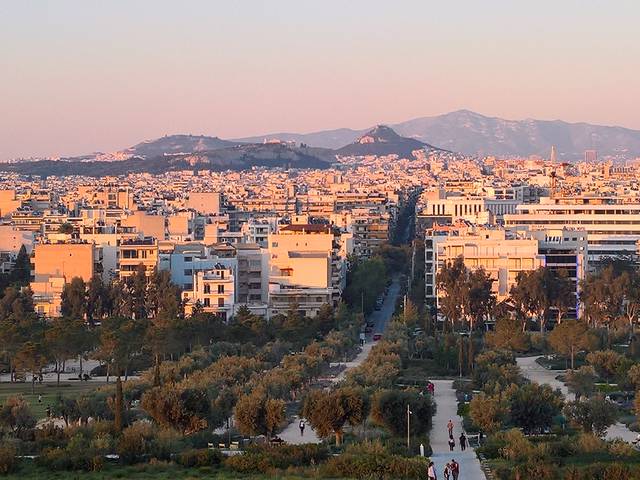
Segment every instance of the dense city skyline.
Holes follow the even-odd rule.
[[[380,2],[354,2],[335,4],[244,2],[240,4],[196,2],[189,9],[167,2],[125,4],[120,1],[98,6],[68,1],[48,5],[19,2],[1,6],[0,53],[8,69],[0,80],[2,91],[0,129],[0,156],[3,160],[17,157],[71,155],[121,149],[138,141],[176,133],[204,134],[232,138],[282,131],[305,132],[342,127],[363,128],[466,108],[491,116],[518,119],[527,118],[556,119],[640,128],[633,106],[640,103],[640,92],[635,85],[639,54],[633,23],[639,7],[632,2],[618,2],[613,10],[598,2],[538,2],[530,7],[499,1],[469,5],[464,9],[428,2],[405,2],[403,8]]]

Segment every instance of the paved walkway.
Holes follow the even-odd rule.
[[[391,318],[395,309],[396,300],[400,289],[398,279],[395,278],[389,290],[389,294],[386,296],[381,310],[375,311],[371,314],[370,318],[375,324],[375,333],[381,333],[385,330],[387,323]],[[291,422],[278,436],[286,442],[292,444],[320,443],[321,439],[317,435],[307,422],[304,432],[301,436],[299,426],[300,420],[299,416],[295,416]],[[346,368],[341,371],[339,375],[331,379],[332,384],[336,384],[343,380],[346,374],[349,370],[362,364],[375,344],[369,337],[368,340],[354,359],[348,362],[342,363]]]
[[[539,356],[535,357],[518,357],[516,360],[524,376],[533,382],[550,385],[554,389],[559,389],[568,401],[573,401],[576,397],[569,392],[565,383],[558,380],[556,377],[565,373],[565,370],[550,370],[543,367],[536,362]],[[628,442],[634,441],[639,434],[628,429],[628,427],[620,422],[609,427],[605,436],[605,440],[612,440],[618,438]]]
[[[433,452],[431,459],[435,464],[439,480],[444,477],[443,473],[446,463],[454,459],[460,464],[460,480],[487,480],[473,448],[468,447],[464,452],[460,451],[458,438],[462,431],[462,419],[457,414],[457,402],[452,380],[432,380],[435,386],[436,413],[433,419],[433,425],[430,436],[430,442]],[[450,419],[454,422],[454,437],[456,444],[453,452],[449,451],[447,425]]]

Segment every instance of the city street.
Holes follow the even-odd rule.
[[[374,324],[373,333],[383,333],[387,324],[393,315],[395,309],[395,305],[400,289],[399,281],[396,276],[393,280],[383,304],[381,310],[372,312],[369,318],[373,320]],[[300,435],[299,425],[300,419],[296,415],[293,420],[279,435],[284,441],[291,444],[320,443],[321,441],[312,429],[310,425],[306,425],[304,436]],[[362,364],[375,344],[372,340],[372,334],[367,336],[367,341],[357,356],[351,361],[344,363],[346,368],[335,377],[331,381],[335,384],[341,381],[349,370]]]
[[[564,370],[550,370],[543,367],[535,361],[541,357],[518,357],[516,360],[524,376],[533,382],[550,385],[554,389],[559,389],[568,400],[572,401],[576,398],[569,391],[565,384],[555,377],[564,373]],[[618,438],[622,439],[628,442],[635,440],[638,434],[630,430],[623,424],[619,422],[609,427],[605,436],[605,440],[612,440]]]
[[[464,453],[460,450],[458,438],[462,430],[462,420],[457,414],[457,402],[452,380],[433,380],[435,387],[436,414],[433,418],[433,425],[430,436],[430,441],[433,452],[431,459],[435,463],[438,478],[444,478],[443,471],[446,463],[454,459],[460,464],[460,479],[469,480],[485,480],[486,478],[473,448],[468,447]],[[456,444],[453,452],[449,452],[447,424],[450,419],[454,422],[454,437]]]

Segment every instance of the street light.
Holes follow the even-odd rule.
[[[410,417],[412,413],[410,409],[410,405],[408,403],[407,406],[407,446],[408,454],[410,451]]]

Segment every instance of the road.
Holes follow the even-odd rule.
[[[468,447],[465,452],[460,451],[458,438],[462,430],[462,420],[457,414],[457,402],[452,380],[433,380],[435,387],[436,414],[433,418],[433,425],[430,436],[430,441],[433,452],[431,459],[435,463],[438,478],[444,478],[443,471],[446,463],[454,459],[460,464],[460,480],[487,480],[474,450]],[[449,449],[447,425],[450,419],[454,422],[454,438],[457,444],[452,453]]]
[[[536,357],[518,357],[516,360],[524,376],[533,382],[550,385],[554,389],[559,389],[568,401],[573,401],[576,397],[569,392],[567,386],[555,377],[565,373],[565,370],[550,370],[543,367],[536,362],[539,356]],[[628,442],[634,441],[639,434],[628,429],[628,427],[620,422],[617,423],[609,427],[605,436],[605,440],[612,440],[618,438]]]
[[[400,290],[399,280],[396,276],[393,280],[383,304],[381,310],[373,312],[368,318],[374,322],[373,333],[382,333],[386,328],[387,324],[393,315],[397,298]],[[304,431],[304,435],[300,435],[299,423],[300,419],[296,415],[292,421],[278,436],[286,442],[292,444],[320,443],[321,439],[316,434],[314,430],[307,424]],[[372,340],[372,335],[369,335],[365,344],[356,357],[351,361],[344,363],[345,367],[336,377],[330,380],[335,384],[341,381],[345,376],[348,371],[362,364],[375,344]]]

